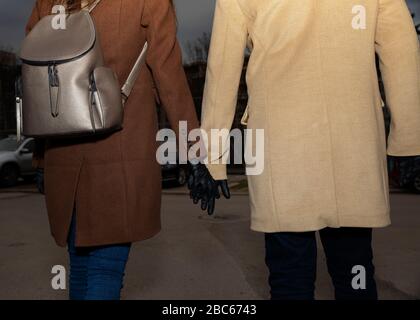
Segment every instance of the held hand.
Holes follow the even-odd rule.
[[[230,199],[230,193],[228,185],[227,180],[214,180],[208,170],[206,166],[200,163],[192,165],[192,169],[189,177],[188,186],[190,190],[190,196],[195,204],[199,203],[201,200],[201,208],[203,211],[207,210],[208,214],[211,215],[214,213],[216,199],[220,198],[219,187],[221,190],[223,195],[226,199]]]
[[[35,180],[38,191],[42,194],[45,194],[44,185],[44,169],[40,168],[37,168],[36,171]]]

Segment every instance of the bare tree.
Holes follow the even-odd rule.
[[[16,56],[13,47],[10,46],[0,45],[0,65],[15,65],[16,61]]]
[[[416,30],[418,32],[416,33],[420,35],[420,23],[416,25]],[[415,14],[413,12],[412,14],[413,20],[415,18]]]
[[[13,47],[9,45],[0,44],[0,51],[6,52],[15,53],[15,51]]]
[[[201,37],[198,38],[193,42],[188,41],[186,44],[186,49],[188,57],[188,61],[189,63],[198,62],[206,62],[208,57],[210,45],[210,36],[208,33],[204,32]]]

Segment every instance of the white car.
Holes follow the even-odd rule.
[[[24,140],[20,143],[16,142],[16,137],[10,137],[0,140],[0,186],[5,187],[10,187],[16,185],[20,177],[24,178],[31,177],[35,174],[35,170],[32,167],[32,157],[35,145],[34,139],[30,138]]]

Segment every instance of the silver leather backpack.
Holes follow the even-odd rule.
[[[98,0],[89,10],[85,10],[66,16],[66,29],[53,29],[53,20],[55,15],[46,16],[40,20],[24,40],[20,54],[22,62],[22,87],[23,101],[17,98],[18,137],[21,129],[24,136],[32,137],[50,137],[54,138],[74,136],[86,136],[102,133],[112,132],[121,129],[123,122],[124,104],[129,95],[138,76],[141,66],[145,62],[147,47],[146,43],[130,74],[124,86],[120,88],[116,75],[111,69],[105,66],[102,51],[90,13],[99,2]]]

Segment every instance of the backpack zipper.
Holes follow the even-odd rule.
[[[57,65],[66,63],[74,61],[79,59],[86,55],[86,54],[92,50],[96,43],[96,38],[90,48],[83,53],[75,57],[67,59],[58,60],[44,61],[40,61],[28,60],[21,58],[22,62],[28,65],[37,66],[44,66]]]

